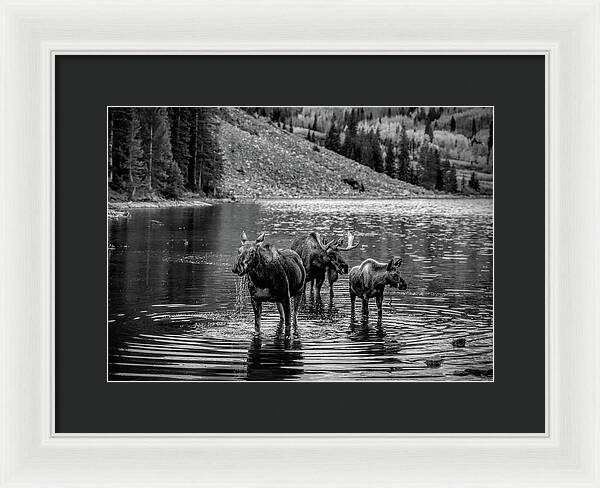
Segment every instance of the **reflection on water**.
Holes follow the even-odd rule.
[[[132,210],[130,218],[109,222],[109,379],[118,381],[271,380],[335,381],[364,380],[492,381],[493,377],[493,201],[481,199],[445,200],[373,200],[367,201],[287,200],[215,205],[210,207]],[[335,283],[333,301],[325,284],[321,300],[310,294],[298,315],[298,335],[287,340],[278,328],[279,317],[274,304],[264,304],[261,337],[254,337],[253,317],[245,282],[231,272],[243,228],[251,238],[266,230],[267,240],[279,247],[288,247],[292,238],[316,230],[327,236],[342,235],[350,228],[361,244],[344,256],[352,267],[370,256],[383,261],[394,255],[403,256],[403,275],[409,286],[405,292],[386,288],[382,320],[378,322],[374,300],[370,302],[371,313],[367,323],[360,313],[351,317],[347,275]]]

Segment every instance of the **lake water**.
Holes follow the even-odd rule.
[[[253,203],[227,203],[204,207],[132,210],[129,218],[109,221],[108,282],[108,372],[110,380],[163,381],[229,380],[376,381],[493,381],[493,204],[491,199],[424,200],[272,200]],[[382,321],[378,323],[375,302],[371,300],[369,321],[363,320],[357,300],[357,316],[351,317],[347,276],[342,276],[334,287],[334,299],[330,301],[328,284],[324,284],[321,301],[310,295],[298,315],[298,335],[287,341],[277,331],[279,316],[273,303],[264,304],[260,337],[254,337],[253,315],[245,283],[231,271],[243,229],[251,240],[265,230],[266,240],[281,248],[289,247],[292,238],[315,230],[328,237],[345,235],[350,228],[361,245],[344,255],[351,267],[370,257],[386,262],[393,255],[403,256],[403,274],[408,290],[385,289]]]

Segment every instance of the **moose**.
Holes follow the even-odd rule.
[[[240,276],[247,275],[249,279],[248,286],[255,319],[255,334],[260,335],[262,307],[262,302],[275,302],[280,316],[280,326],[285,325],[285,331],[286,337],[290,337],[292,321],[295,331],[297,327],[297,313],[306,278],[306,272],[300,256],[294,251],[289,249],[278,249],[268,243],[264,243],[265,233],[260,234],[255,241],[249,241],[244,231],[241,237],[241,246],[238,251],[238,258],[231,271]]]
[[[359,265],[352,268],[349,274],[349,287],[351,303],[351,313],[354,314],[355,300],[358,295],[362,300],[362,312],[365,317],[368,316],[368,302],[370,298],[375,298],[378,310],[378,315],[381,319],[382,313],[383,295],[385,286],[388,285],[401,290],[407,289],[407,285],[404,279],[400,275],[400,266],[402,263],[402,257],[393,256],[388,263],[381,263],[369,257]]]
[[[348,274],[348,265],[341,255],[341,252],[348,251],[357,247],[359,243],[354,243],[354,236],[348,231],[348,240],[346,248],[342,248],[343,238],[329,240],[325,242],[317,232],[311,232],[306,238],[296,238],[292,240],[291,249],[297,252],[300,256],[306,270],[306,283],[310,282],[312,287],[313,280],[316,285],[316,291],[317,297],[320,297],[320,291],[327,275],[330,287],[330,297],[333,298],[333,283],[338,280],[339,274]]]

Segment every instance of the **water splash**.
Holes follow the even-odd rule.
[[[249,279],[246,274],[241,276],[242,277],[237,277],[235,281],[235,314],[240,315],[250,304],[250,300],[249,293],[248,289]]]

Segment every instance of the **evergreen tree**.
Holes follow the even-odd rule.
[[[324,143],[325,147],[326,148],[338,153],[341,153],[340,135],[336,123],[336,119],[335,114],[332,118],[330,127],[326,135]]]
[[[364,129],[361,129],[358,135],[357,140],[357,147],[359,159],[360,163],[374,170],[373,159],[373,147],[369,133],[365,133]]]
[[[193,191],[218,196],[219,183],[222,176],[222,155],[216,137],[218,130],[218,123],[215,118],[215,109],[205,107],[193,108],[193,119],[192,136],[190,142],[191,165],[188,174],[188,187]],[[279,113],[274,111],[276,117],[279,117]]]
[[[215,109],[209,108],[199,108],[200,112],[199,139],[199,154],[201,166],[201,182],[200,189],[207,195],[219,196],[219,187],[223,172],[223,166],[222,155],[216,135],[218,132],[218,123],[215,119]]]
[[[289,126],[289,132],[292,133],[294,132],[293,128],[292,119],[290,119]]]
[[[380,133],[378,128],[375,133],[371,131],[370,134],[370,142],[372,146],[372,157],[373,159],[372,166],[374,170],[380,173],[384,173],[384,160],[380,142]]]
[[[450,122],[450,132],[454,133],[456,130],[456,122],[454,116],[452,116]]]
[[[425,134],[429,136],[429,142],[433,143],[434,139],[434,135],[432,126],[431,125],[430,121],[427,121],[425,130]]]
[[[172,160],[165,166],[165,176],[166,176],[164,184],[161,189],[162,195],[167,198],[180,198],[182,195],[184,187],[184,179],[178,165]]]
[[[128,118],[127,149],[127,169],[128,173],[127,188],[129,191],[129,198],[134,199],[137,189],[143,184],[145,173],[145,166],[142,157],[142,141],[140,135],[140,122],[138,114],[138,109],[132,107]]]
[[[397,178],[398,175],[398,171],[396,167],[396,162],[393,150],[392,140],[389,137],[386,141],[385,152],[385,171],[387,175],[393,178]]]
[[[347,128],[346,128],[344,141],[342,149],[342,154],[351,159],[355,160],[359,159],[357,148],[357,125],[358,127],[357,112],[353,109],[352,109],[347,119]]]
[[[440,161],[439,167],[437,173],[436,184],[435,188],[440,191],[449,191],[449,181],[450,165],[449,161],[446,159]]]
[[[493,152],[493,119],[490,123],[489,131],[488,144],[487,142],[488,151],[488,155],[487,159],[488,163],[489,164],[491,160]]]
[[[110,108],[108,116],[108,140],[109,184],[113,190],[128,193],[130,199],[138,198],[142,189],[149,195],[158,195],[170,198],[178,198],[186,187],[192,191],[202,191],[216,195],[222,172],[222,159],[216,136],[218,123],[212,115],[215,109],[197,108],[174,108],[169,109],[163,108]],[[248,108],[248,113],[257,114],[257,108]]]
[[[181,193],[183,189],[183,181],[179,167],[174,161],[170,137],[169,122],[167,110],[162,108],[138,108],[142,127],[141,132],[143,141],[144,159],[146,166],[146,178],[145,183],[146,189],[150,192],[156,191],[165,196],[174,197]]]
[[[400,141],[398,155],[398,173],[397,177],[403,181],[410,181],[409,166],[410,162],[409,149],[409,141],[407,135],[406,130],[404,126],[402,126],[400,137]]]
[[[116,191],[123,191],[129,189],[129,161],[131,121],[136,109],[130,108],[115,108],[109,108],[108,147],[108,153],[107,157],[109,166],[108,169],[110,187]],[[139,120],[137,120],[137,133],[139,137]]]
[[[472,126],[471,133],[472,131],[471,137],[473,140],[476,136],[477,132],[475,119],[473,117],[472,122]]]
[[[172,151],[173,158],[178,166],[183,177],[187,180],[187,175],[190,158],[189,146],[191,135],[191,110],[185,108],[176,107],[168,109]]]
[[[449,170],[446,177],[445,190],[451,193],[457,193],[458,189],[457,175],[455,167],[447,161],[449,166]]]
[[[113,175],[114,171],[113,158],[114,131],[113,111],[109,109],[108,112],[107,145],[107,169],[108,173],[107,176],[108,180],[108,184],[111,185],[113,181]]]
[[[479,191],[480,187],[478,178],[477,177],[475,172],[472,172],[470,179],[468,183],[469,187],[476,191]]]
[[[315,112],[313,124],[312,128],[313,132],[318,131],[317,124],[317,115]]]
[[[422,182],[421,184],[427,188],[433,189],[440,185],[438,181],[440,177],[439,173],[440,163],[439,151],[432,145],[425,142],[421,147],[419,157],[419,163],[423,169],[423,173],[421,178]]]
[[[310,130],[310,128],[307,133],[307,140],[312,142]]]
[[[437,118],[437,113],[435,108],[434,107],[430,107],[427,114],[427,121],[430,123],[436,120]]]

